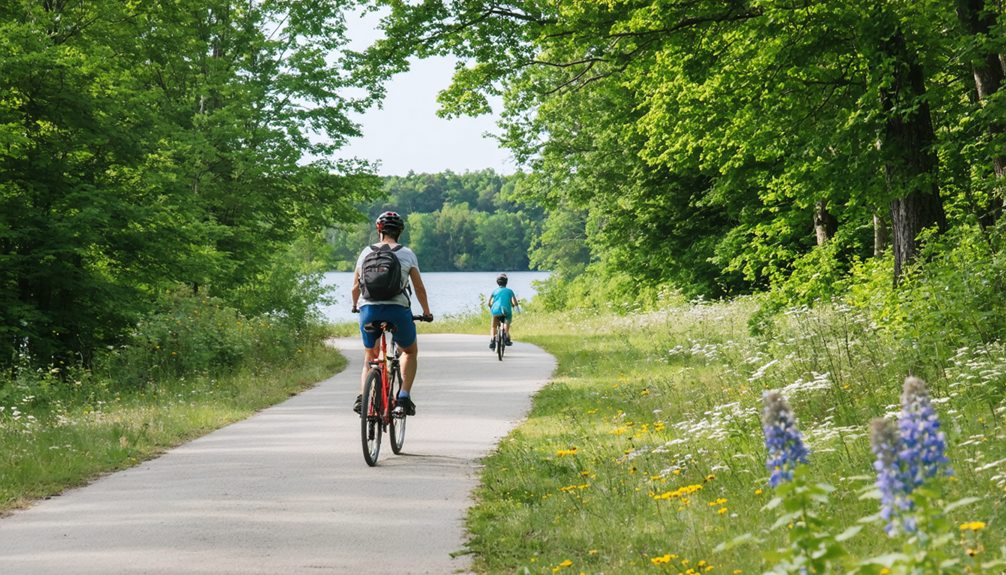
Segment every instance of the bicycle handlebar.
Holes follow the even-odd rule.
[[[413,315],[412,318],[414,321],[433,322],[434,320],[432,314],[430,315]],[[359,308],[352,308],[351,312],[355,314],[360,313]]]

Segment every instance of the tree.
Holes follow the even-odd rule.
[[[346,115],[366,102],[345,98],[339,91],[352,84],[332,55],[345,40],[340,6],[335,3],[182,1],[168,3],[15,1],[0,5],[0,43],[6,52],[0,70],[0,294],[3,303],[0,364],[88,360],[102,345],[118,342],[131,324],[180,283],[221,296],[247,313],[283,312],[284,302],[301,305],[275,289],[250,298],[246,287],[272,277],[289,286],[274,263],[298,237],[316,232],[324,224],[352,217],[354,205],[375,189],[376,180],[355,165],[304,160],[327,155],[357,131]]]

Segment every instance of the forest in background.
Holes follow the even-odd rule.
[[[326,239],[330,248],[329,265],[334,270],[351,272],[362,247],[378,241],[373,221],[384,211],[396,211],[407,219],[406,228],[400,240],[414,250],[424,271],[483,271],[492,270],[525,271],[532,268],[540,255],[533,249],[544,217],[540,209],[527,208],[508,199],[520,175],[504,176],[489,169],[458,174],[447,172],[433,174],[411,173],[405,176],[383,177],[383,196],[359,208],[367,221],[341,224],[326,231]]]

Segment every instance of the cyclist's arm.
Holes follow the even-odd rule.
[[[352,309],[354,310],[358,309],[358,301],[361,294],[360,284],[359,269],[355,269],[354,274],[353,283],[351,293],[352,305]]]
[[[432,314],[430,310],[427,297],[427,293],[418,268],[412,267],[409,272],[409,276],[413,286],[416,297],[422,308],[424,315],[432,318]]]

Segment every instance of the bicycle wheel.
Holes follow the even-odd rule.
[[[364,388],[361,410],[361,437],[364,456],[366,463],[370,466],[375,466],[379,456],[382,434],[382,427],[381,416],[383,409],[383,399],[380,392],[381,386],[381,373],[379,369],[375,368],[368,374]]]
[[[392,414],[389,428],[389,432],[393,453],[398,454],[400,453],[404,444],[406,424],[406,415],[403,410],[395,410]],[[393,380],[389,386],[389,401],[396,397],[401,387],[402,379],[400,371],[396,366],[391,373]]]
[[[499,361],[502,361],[504,355],[505,347],[505,337],[504,339],[502,324],[497,331],[496,349]]]

